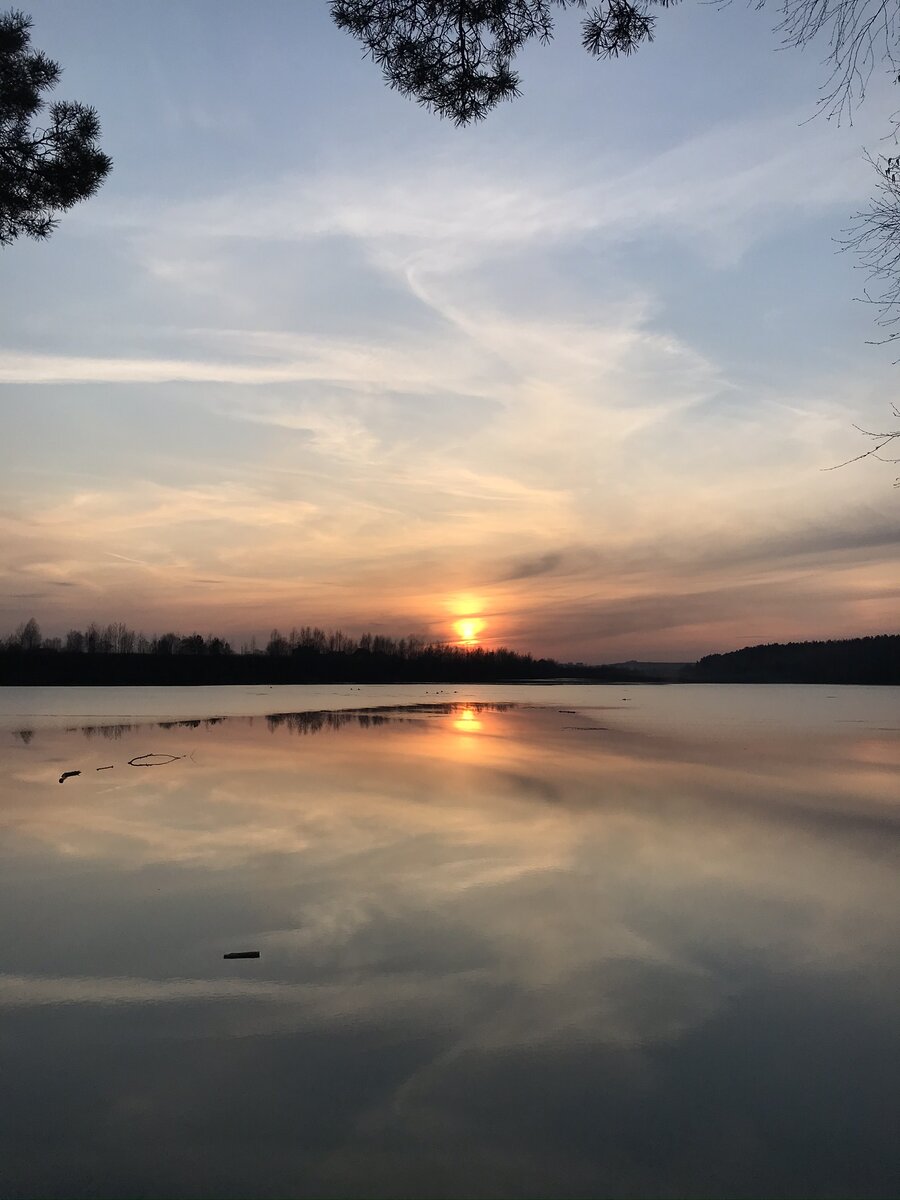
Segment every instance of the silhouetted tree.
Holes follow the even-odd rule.
[[[84,652],[85,646],[85,639],[84,635],[81,631],[72,629],[66,634],[65,648],[68,653],[80,653]]]
[[[652,41],[658,8],[669,8],[676,0],[540,0],[331,0],[332,20],[363,43],[367,53],[381,68],[389,84],[436,112],[461,124],[483,118],[499,101],[519,95],[519,79],[510,66],[513,58],[533,37],[545,43],[554,35],[554,10],[572,8],[583,11],[582,44],[589,53],[600,59],[632,54],[642,43]],[[777,29],[784,45],[799,48],[818,38],[827,38],[830,74],[820,96],[820,105],[828,115],[842,115],[863,98],[872,72],[879,63],[896,70],[896,45],[900,28],[900,0],[776,0],[780,17]],[[758,0],[757,8],[764,8],[767,0]]]
[[[869,274],[864,300],[875,307],[877,324],[885,331],[884,343],[900,340],[900,243],[900,154],[869,159],[877,175],[876,189],[868,208],[857,215],[847,232],[843,245],[858,254],[861,265]],[[900,457],[886,455],[882,452],[900,441],[900,428],[878,432],[854,427],[873,443],[870,448],[839,464],[840,468],[869,457],[895,464],[900,463]],[[889,45],[882,56],[894,62]],[[900,419],[900,408],[892,405],[893,417]],[[875,295],[870,294],[869,287],[879,289]],[[900,476],[893,485],[900,488]]]
[[[120,622],[117,626],[117,649],[119,653],[129,654],[134,652],[137,636],[135,632]]]
[[[511,66],[515,54],[534,38],[546,43],[554,34],[553,10],[569,7],[587,10],[589,0],[332,0],[331,11],[335,24],[360,40],[391,86],[459,126],[482,118],[501,101],[519,95],[519,78]],[[604,0],[590,9],[582,23],[582,43],[587,51],[600,59],[630,54],[641,42],[651,40],[655,21],[653,7],[667,7],[676,0]]]
[[[877,285],[880,294],[871,295],[867,288],[865,300],[878,308],[877,322],[887,331],[884,341],[893,341],[900,337],[900,330],[894,329],[900,319],[900,156],[868,158],[877,176],[876,189],[868,208],[856,216],[844,238],[845,247],[856,250],[862,267],[868,272],[868,286]]]
[[[831,66],[830,75],[820,95],[820,108],[829,116],[850,115],[854,105],[864,99],[868,83],[876,66],[883,64],[896,76],[898,35],[900,31],[900,0],[796,0],[779,0],[777,7],[782,15],[778,28],[785,46],[803,48],[815,39],[827,38],[828,50],[825,61]],[[766,0],[758,0],[757,7],[763,8]]]
[[[18,648],[25,651],[35,651],[41,648],[42,637],[39,625],[33,617],[21,624],[18,628],[12,640],[14,645]]]
[[[43,127],[33,124],[46,105],[42,94],[54,88],[61,77],[60,66],[30,46],[31,18],[16,9],[0,14],[0,245],[9,245],[22,234],[38,239],[48,237],[57,224],[57,214],[95,193],[111,169],[112,160],[96,146],[101,131],[95,109],[77,102],[56,102],[50,106]]]
[[[328,640],[328,649],[330,653],[343,654],[353,653],[357,647],[357,643],[346,635],[340,630],[336,630],[329,635]]]
[[[175,633],[169,632],[153,640],[152,647],[152,653],[167,655],[172,655],[176,653],[182,639]]]
[[[326,644],[326,635],[324,631],[318,628],[314,628],[307,626],[303,626],[299,632],[298,648],[307,652],[321,653],[325,650]]]
[[[286,656],[289,652],[289,643],[280,633],[277,629],[273,629],[271,633],[269,641],[266,647],[266,654],[275,657],[281,657]]]

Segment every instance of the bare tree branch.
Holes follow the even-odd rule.
[[[826,471],[836,470],[854,463],[870,458],[874,458],[882,462],[893,464],[900,462],[900,458],[885,458],[880,453],[885,447],[900,439],[900,429],[883,432],[877,432],[866,430],[857,425],[853,425],[855,429],[864,436],[873,440],[877,443],[869,449],[844,461],[822,469]],[[892,405],[893,414],[900,419],[900,410],[896,405]],[[900,488],[900,476],[895,481],[894,486]]]
[[[826,62],[830,64],[830,74],[820,94],[820,110],[829,117],[851,117],[854,106],[863,101],[872,73],[880,64],[896,75],[898,40],[900,32],[900,0],[780,0],[781,19],[777,28],[785,45],[800,48],[821,37],[826,38],[828,47]],[[762,8],[766,0],[759,0],[758,7]]]

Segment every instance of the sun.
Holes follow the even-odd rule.
[[[479,618],[467,616],[457,620],[454,624],[454,628],[459,637],[460,643],[467,646],[477,645],[479,635],[486,626],[486,622]]]

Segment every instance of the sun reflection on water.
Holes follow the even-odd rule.
[[[461,712],[453,722],[453,726],[457,731],[468,734],[480,732],[482,729],[482,722],[476,715],[472,708],[467,707]]]

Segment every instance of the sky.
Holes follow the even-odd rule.
[[[888,428],[899,375],[861,296],[866,279],[836,241],[873,188],[862,150],[882,151],[896,92],[876,73],[864,105],[840,124],[815,115],[825,47],[779,51],[774,10],[692,3],[660,13],[656,40],[629,60],[600,64],[582,51],[577,13],[559,13],[555,40],[518,56],[522,95],[476,126],[459,130],[389,89],[358,43],[331,25],[326,0],[33,0],[33,42],[65,68],[57,95],[95,105],[115,168],[99,194],[66,214],[49,242],[21,240],[0,253],[0,634],[35,615],[45,634],[116,620],[148,632],[222,632],[237,641],[302,624],[454,641],[459,619],[477,621],[479,641],[574,661],[682,660],[758,642],[897,631],[900,519],[892,466],[871,461],[825,470],[869,447],[853,427]]]

